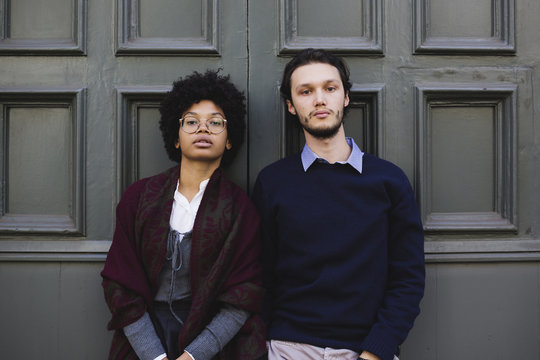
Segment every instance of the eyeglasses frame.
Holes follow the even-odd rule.
[[[188,132],[184,129],[183,124],[185,117],[185,116],[179,119],[180,124],[180,128],[186,133],[189,134],[193,134],[197,132],[200,128],[201,124],[203,123],[203,119],[196,119],[200,122],[196,130],[192,132]],[[224,125],[221,131],[216,133],[211,131],[210,130],[207,124],[208,119],[204,119],[204,124],[207,130],[212,134],[216,135],[220,134],[226,129],[227,125],[227,120],[224,118],[221,119],[224,121]],[[195,118],[197,117],[190,115],[191,116]]]

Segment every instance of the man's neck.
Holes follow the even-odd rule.
[[[317,138],[304,131],[306,143],[313,152],[320,157],[325,159],[330,163],[334,163],[340,161],[346,161],[349,157],[352,150],[346,140],[344,130],[342,125],[336,134],[336,135],[330,138],[322,139]]]

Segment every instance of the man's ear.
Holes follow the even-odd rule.
[[[232,148],[232,145],[230,141],[228,140],[230,139],[227,139],[225,147],[228,151],[229,150]]]
[[[297,115],[296,112],[296,110],[291,101],[287,99],[286,101],[288,109],[289,112],[293,115]]]
[[[347,107],[350,101],[349,98],[349,92],[347,91],[345,95],[344,103],[344,107]]]

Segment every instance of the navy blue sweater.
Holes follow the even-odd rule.
[[[261,171],[255,185],[253,199],[262,217],[264,280],[267,291],[266,315],[270,339],[300,342],[322,347],[345,348],[360,352],[364,350],[374,353],[384,360],[391,360],[410,330],[417,315],[424,288],[424,272],[423,231],[412,189],[405,174],[394,164],[364,153],[362,175],[348,164],[332,164],[315,162],[305,173],[299,155],[290,156],[267,167]]]

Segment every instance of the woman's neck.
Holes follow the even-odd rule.
[[[192,200],[194,196],[198,193],[201,182],[211,177],[211,176],[220,164],[218,163],[193,162],[183,158],[180,164],[180,173],[178,191],[185,196],[188,201]]]

